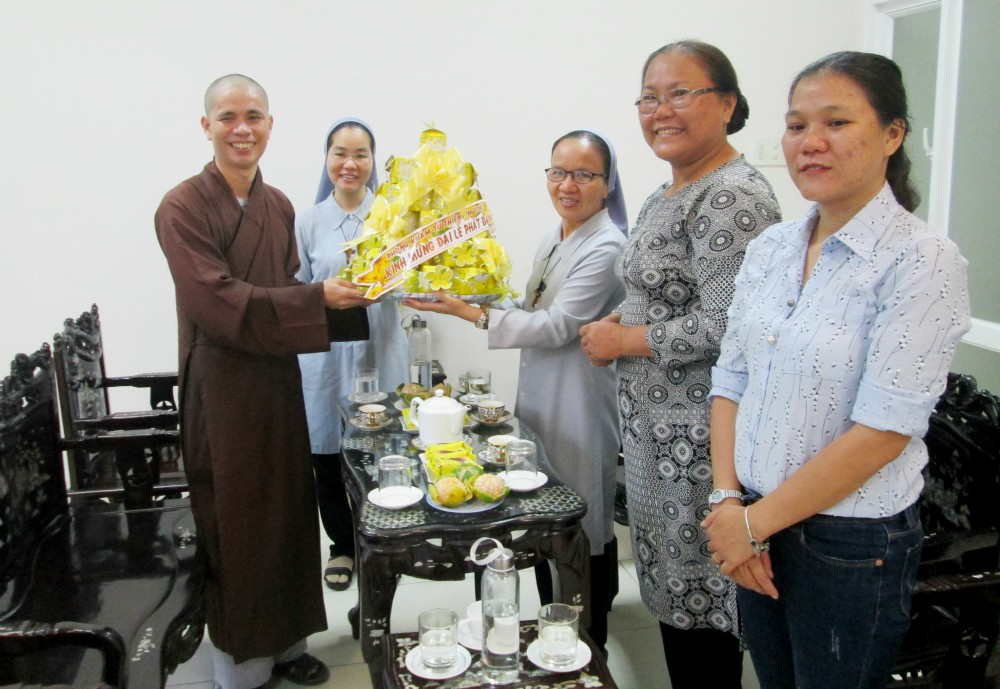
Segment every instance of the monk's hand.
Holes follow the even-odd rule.
[[[363,296],[364,292],[362,288],[343,278],[331,278],[323,281],[324,301],[328,307],[336,309],[344,309],[356,307],[367,307],[374,303],[374,300],[367,299]]]

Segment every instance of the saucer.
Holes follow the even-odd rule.
[[[497,426],[502,425],[511,420],[514,416],[512,412],[506,411],[502,417],[494,421],[488,421],[479,416],[476,412],[470,412],[469,415],[478,423],[488,426]]]
[[[383,490],[377,488],[372,490],[368,494],[369,501],[379,507],[392,510],[405,508],[415,504],[420,501],[423,496],[423,491],[419,488],[415,486],[407,487],[396,487]]]
[[[528,492],[536,489],[546,484],[548,479],[547,475],[541,471],[537,472],[532,476],[530,472],[516,470],[511,472],[503,471],[497,474],[507,483],[511,491],[518,492]]]
[[[540,668],[555,673],[561,673],[574,672],[583,668],[590,662],[592,655],[590,648],[586,643],[578,639],[577,644],[577,653],[576,662],[566,666],[554,667],[542,661],[540,647],[540,641],[537,639],[530,643],[527,649],[527,655],[529,660],[534,664]]]
[[[497,458],[494,449],[490,446],[479,451],[476,456],[479,462],[485,466],[500,467],[505,467],[505,463]]]
[[[350,402],[357,404],[366,404],[375,403],[383,400],[388,397],[388,393],[380,391],[373,397],[375,398],[362,400],[357,398],[354,393],[348,395],[347,398]]]
[[[434,670],[426,667],[422,662],[419,645],[412,648],[406,655],[405,664],[409,671],[420,678],[435,680],[447,679],[458,676],[465,672],[471,666],[471,656],[468,650],[461,645],[457,645],[457,658],[455,663],[450,667],[439,670]]]
[[[359,430],[366,431],[375,431],[383,429],[390,425],[393,421],[393,417],[388,417],[383,423],[373,426],[361,423],[360,417],[355,416],[350,419],[350,423]]]
[[[458,621],[457,632],[457,639],[458,643],[467,648],[474,651],[481,651],[482,648],[480,635],[475,634],[472,628],[472,624],[473,620],[469,618],[464,618]]]

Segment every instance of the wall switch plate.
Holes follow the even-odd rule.
[[[751,163],[760,166],[784,166],[785,162],[780,139],[775,137],[760,137],[755,140],[752,153],[752,158]]]

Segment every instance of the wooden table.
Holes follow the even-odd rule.
[[[545,560],[553,560],[559,574],[561,601],[582,606],[589,598],[589,545],[581,524],[587,507],[581,497],[556,477],[535,432],[515,419],[501,426],[474,425],[466,430],[476,452],[486,447],[486,438],[498,434],[518,435],[538,443],[539,469],[550,477],[546,485],[530,493],[511,493],[498,507],[477,513],[457,514],[434,508],[425,500],[402,510],[386,510],[368,501],[368,492],[377,487],[377,459],[388,454],[401,454],[414,459],[414,483],[426,492],[426,481],[418,459],[419,449],[411,443],[417,436],[402,430],[394,393],[384,403],[390,410],[394,422],[380,431],[364,431],[348,422],[343,442],[343,469],[355,519],[359,591],[359,605],[348,615],[356,638],[360,638],[364,660],[368,663],[374,687],[381,686],[381,643],[388,631],[392,602],[400,574],[433,580],[462,580],[467,573],[482,569],[468,559],[472,543],[483,535],[496,538],[514,551],[517,569],[530,568]],[[344,399],[340,410],[348,421],[355,415],[357,406]],[[581,627],[589,622],[589,612],[585,607],[581,614]]]
[[[514,683],[502,685],[505,689],[531,688],[574,689],[617,689],[605,660],[590,638],[583,631],[580,638],[588,644],[592,654],[590,662],[582,668],[573,672],[555,673],[537,667],[527,658],[526,649],[537,636],[537,625],[535,621],[521,624],[521,667],[519,679]],[[417,677],[406,668],[405,659],[408,652],[418,644],[416,632],[400,634],[389,634],[384,643],[384,662],[383,689],[475,689],[481,687],[496,687],[485,680],[479,652],[471,651],[472,663],[469,669],[460,676],[445,680],[428,680]]]

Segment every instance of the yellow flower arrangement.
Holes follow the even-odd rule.
[[[412,240],[418,229],[426,231],[431,223],[442,221],[429,228],[435,230],[423,242],[430,243],[449,230],[448,217],[481,202],[481,194],[474,188],[476,173],[471,163],[466,162],[454,147],[447,147],[446,134],[431,127],[420,134],[420,146],[411,158],[390,158],[386,165],[389,179],[378,188],[375,199],[359,236],[348,244],[350,260],[340,276],[365,285],[365,271],[374,270],[377,262],[383,272],[386,265],[405,258],[387,251],[405,239]],[[423,260],[414,260],[409,254],[400,266],[410,266],[391,280],[391,288],[399,287],[403,293],[418,293],[445,290],[458,296],[487,295],[498,298],[516,294],[510,289],[508,281],[511,273],[510,259],[503,247],[493,236],[493,228],[490,224],[480,229],[477,225],[474,236],[452,240],[458,242]]]

